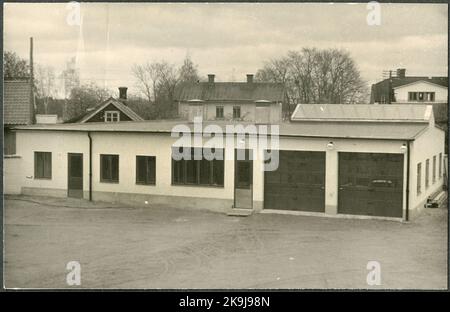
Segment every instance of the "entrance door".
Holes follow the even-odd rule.
[[[403,154],[367,153],[349,153],[339,152],[339,182],[338,205],[338,213],[347,214],[392,217],[402,217],[403,183]]]
[[[83,154],[79,153],[69,153],[68,156],[68,197],[83,198]]]
[[[234,208],[246,208],[251,209],[252,207],[253,175],[253,171],[252,150],[239,150],[235,149],[235,177],[234,204]]]

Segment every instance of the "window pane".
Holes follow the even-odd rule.
[[[151,156],[149,157],[147,157],[146,171],[146,175],[147,183],[152,184],[156,183],[155,182],[156,168],[155,161],[155,157]]]
[[[119,157],[116,155],[112,155],[111,158],[111,162],[112,162],[111,166],[112,172],[112,181],[118,181],[119,179]]]
[[[224,161],[222,160],[213,160],[213,184],[223,186],[224,184]]]
[[[211,161],[205,160],[201,160],[200,163],[200,184],[210,184],[211,170],[210,171],[211,165]]]
[[[145,157],[141,156],[137,156],[136,159],[136,182],[139,183],[146,183],[146,166]]]
[[[198,165],[198,161],[194,160],[188,160],[184,162],[186,163],[186,183],[192,184],[196,184],[198,183],[197,170]]]

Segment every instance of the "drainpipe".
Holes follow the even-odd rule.
[[[91,132],[88,131],[89,145],[89,201],[92,201],[92,141]]]
[[[409,191],[410,179],[410,141],[407,141],[407,163],[406,182],[406,206],[405,217],[405,221],[409,221],[409,197],[410,189]]]

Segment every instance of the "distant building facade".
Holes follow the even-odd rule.
[[[282,110],[283,104],[286,100],[286,94],[284,85],[279,83],[255,82],[252,74],[247,74],[247,82],[215,82],[215,75],[211,74],[208,77],[208,82],[186,83],[182,84],[176,88],[174,99],[178,105],[178,113],[180,117],[191,121],[196,117],[201,117],[205,120],[245,121],[259,123],[279,123],[282,119]]]

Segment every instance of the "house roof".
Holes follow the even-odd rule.
[[[174,101],[189,101],[193,100],[200,101],[259,101],[282,102],[284,101],[285,91],[285,86],[281,83],[255,82],[250,83],[244,82],[216,82],[212,83],[206,82],[199,82],[195,83],[185,83],[178,86],[175,90]]]
[[[419,81],[424,81],[442,86],[447,87],[448,87],[448,77],[435,77],[415,76],[411,76],[407,77],[399,78],[401,77],[395,77],[391,78],[392,82],[392,86],[393,88],[404,85],[412,83]]]
[[[390,81],[391,83],[392,88],[393,88],[409,84],[420,81],[424,81],[442,86],[447,87],[448,87],[448,77],[437,77],[415,76],[408,76],[406,77],[393,77],[385,79],[379,82],[374,84],[374,86],[376,86],[381,85]]]
[[[352,121],[345,122],[285,122],[278,124],[279,128],[279,133],[281,136],[325,138],[375,139],[402,140],[412,140],[420,134],[428,127],[428,123],[383,123],[377,122],[371,123]],[[154,133],[165,133],[170,134],[175,126],[182,125],[186,125],[193,131],[193,124],[185,120],[167,120],[163,121],[144,121],[138,122],[128,121],[117,123],[106,123],[100,122],[47,125],[41,125],[19,126],[15,129],[24,130],[37,130],[50,131],[107,132]],[[245,127],[253,124],[249,122],[243,123],[230,123],[225,121],[215,122],[203,122],[203,127],[210,125],[219,125],[225,134],[228,125],[234,126],[239,124]],[[233,129],[232,133],[242,133],[242,130]],[[270,135],[270,124],[267,131]]]
[[[31,86],[28,79],[23,79],[19,80],[4,80],[4,92],[3,107],[4,125],[16,125],[31,124],[31,98],[30,94],[31,90]]]
[[[375,104],[363,105],[329,104],[298,104],[292,116],[292,121],[353,121],[376,122],[424,122],[428,123],[433,111],[431,105],[409,104]]]
[[[423,79],[419,80],[416,80],[408,83],[395,86],[393,86],[393,89],[396,89],[405,87],[419,83],[423,82],[423,83],[427,84],[436,85],[448,89],[448,85],[443,85],[445,84],[441,83],[443,81],[436,81],[434,82],[428,79]]]
[[[144,120],[129,107],[118,100],[115,99],[111,97],[110,98],[106,100],[98,105],[92,110],[88,112],[84,115],[80,117],[78,122],[83,123],[84,123],[94,116],[103,109],[109,105],[112,104],[119,110],[121,111],[134,121],[140,121]]]

